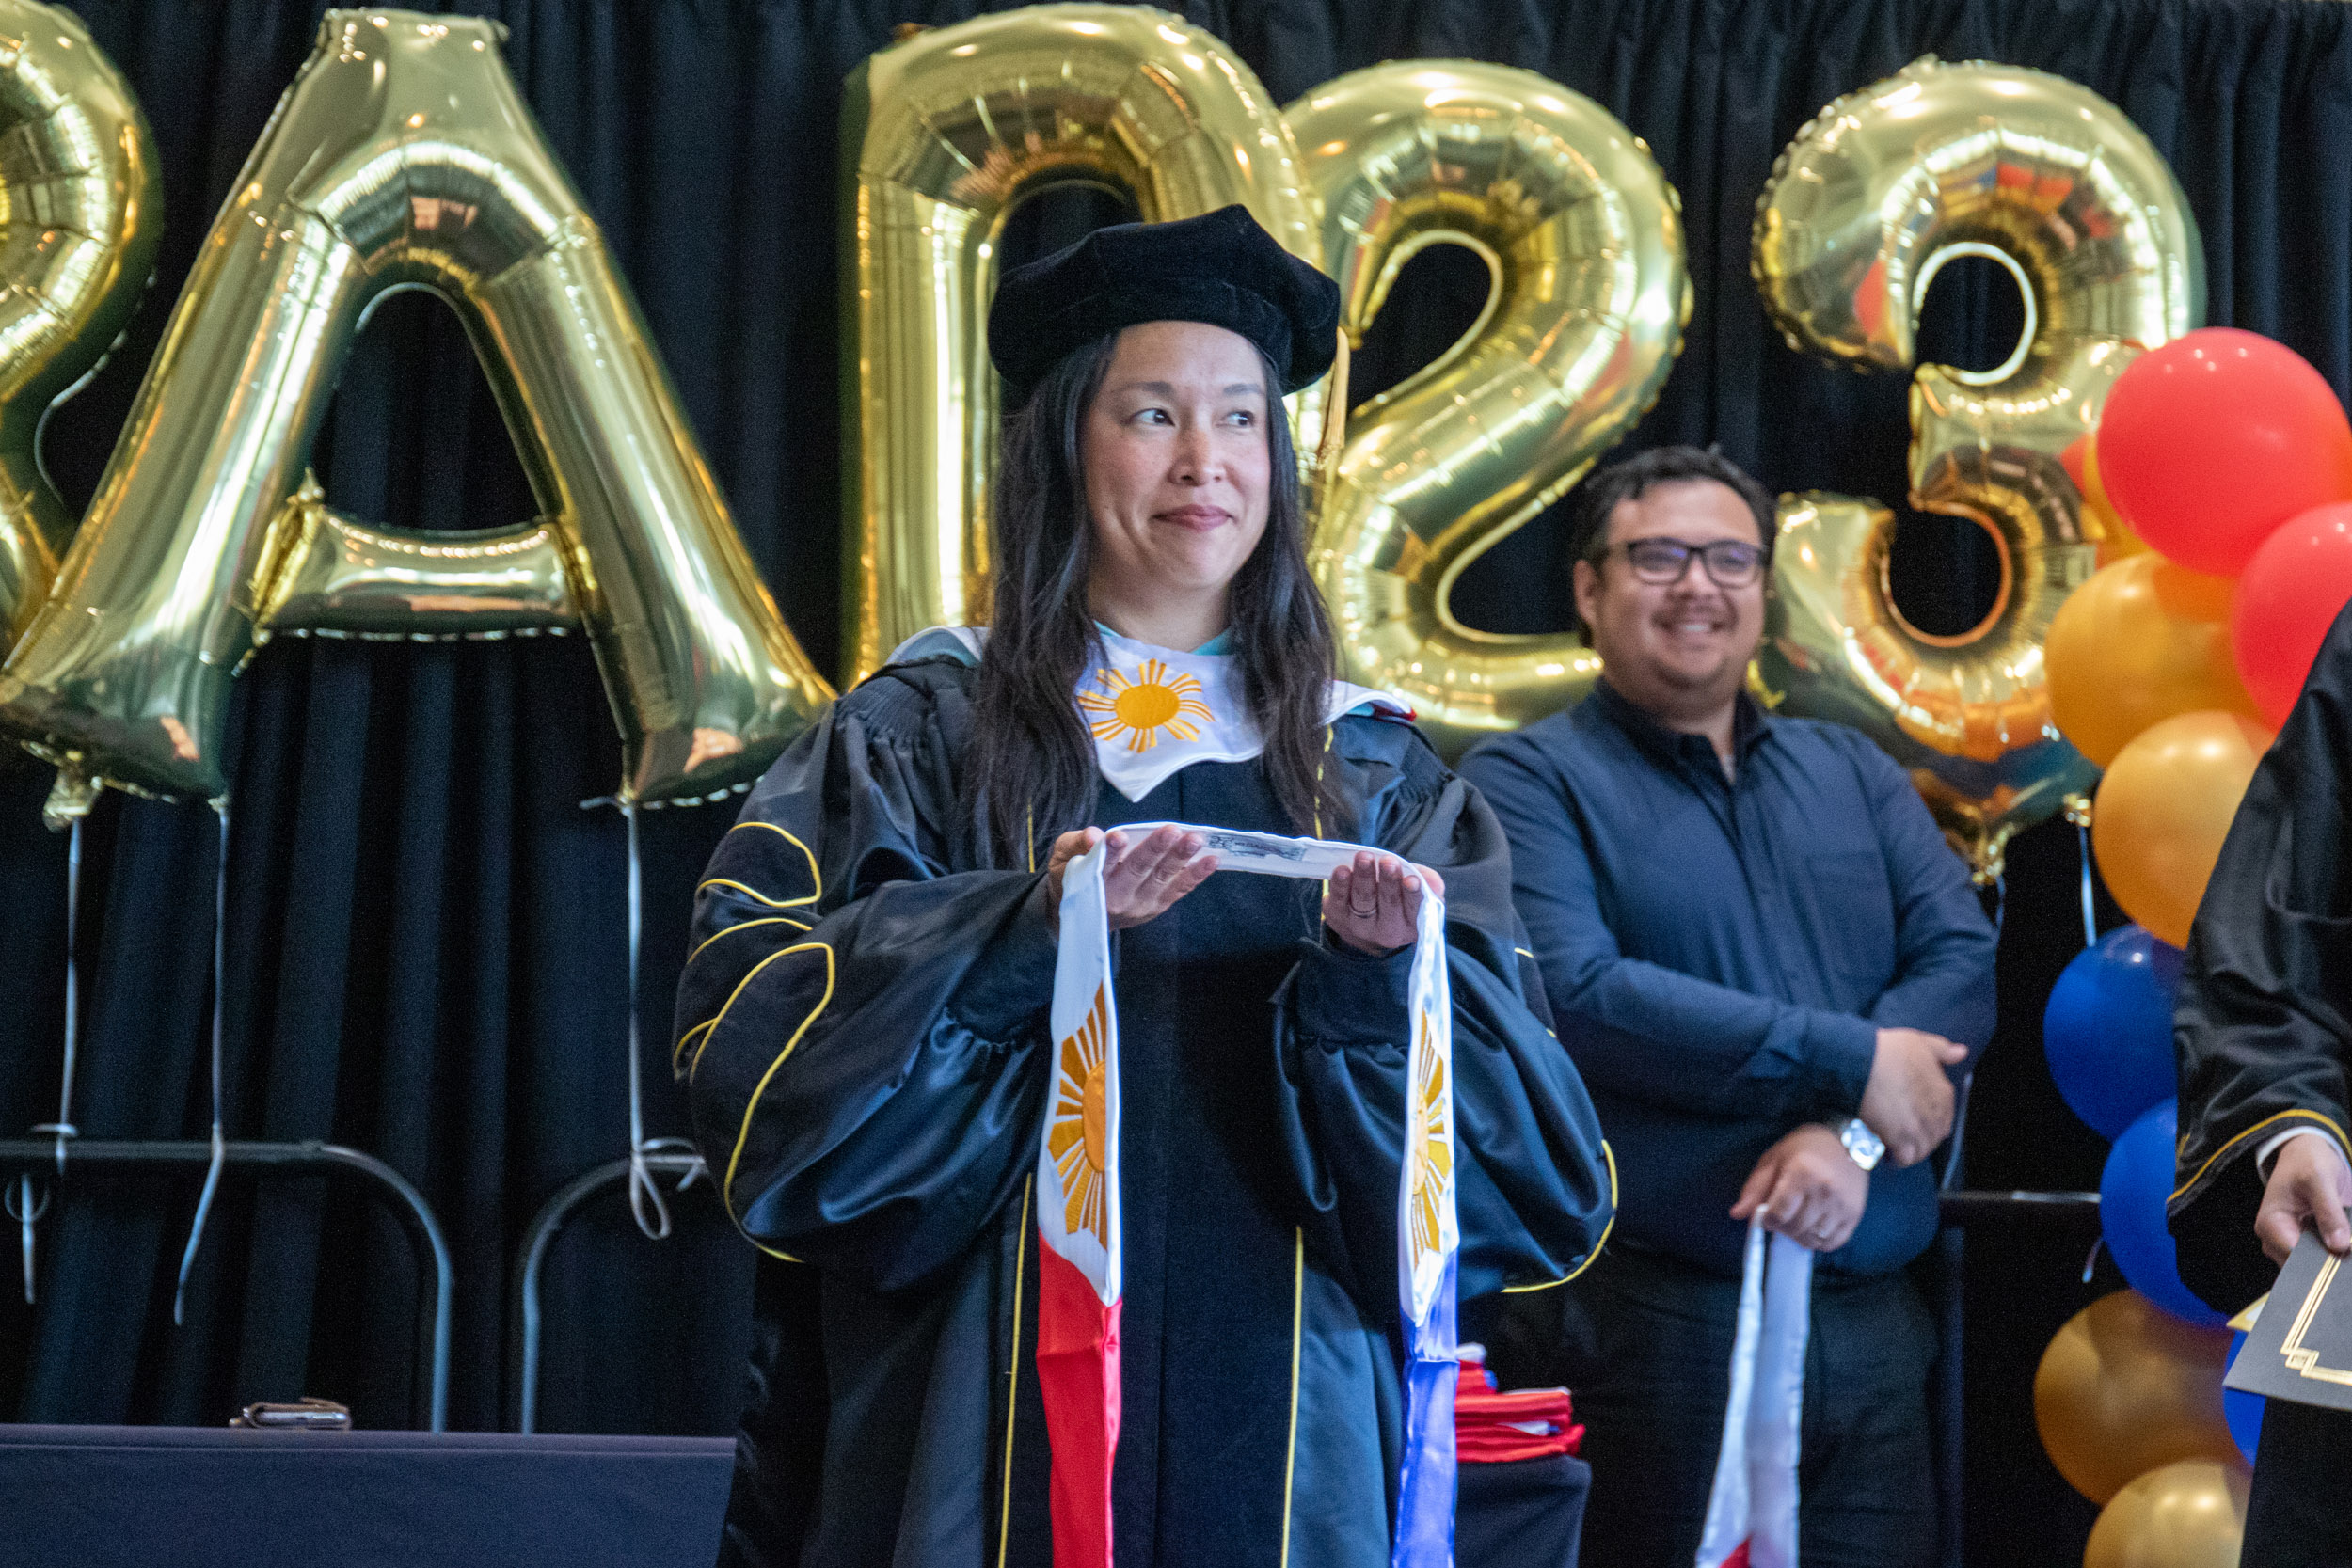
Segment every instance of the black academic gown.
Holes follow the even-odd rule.
[[[2183,1280],[2218,1310],[2233,1313],[2268,1289],[2277,1270],[2263,1254],[2251,1227],[2264,1185],[2252,1156],[2273,1135],[2296,1125],[2319,1128],[2344,1143],[2352,1117],[2346,1072],[2352,1059],[2352,609],[2338,619],[2276,744],[2260,764],[2233,822],[2192,927],[2175,1017],[2180,1104],[2177,1187],[2169,1209]]]
[[[2352,607],[2336,621],[2277,743],[2260,764],[2233,822],[2193,926],[2175,1019],[2180,1106],[2177,1187],[2168,1211],[2183,1281],[2217,1309],[2233,1313],[2269,1289],[2276,1273],[2251,1230],[2265,1184],[2254,1155],[2275,1134],[2298,1125],[2321,1129],[2344,1148],[2352,1118]],[[2273,1400],[2265,1415],[2243,1560],[2269,1568],[2352,1561],[2352,1520],[2341,1507],[2341,1478],[2352,1459],[2352,1417]]]
[[[679,1071],[691,1078],[699,1140],[737,1224],[763,1252],[758,1337],[723,1556],[750,1564],[1049,1565],[1048,1448],[1034,1370],[1038,1247],[1031,1182],[1050,1072],[1047,1012],[1055,957],[1041,874],[991,866],[957,790],[974,672],[936,658],[889,669],[846,696],[762,781],[707,872],[680,1001]],[[1378,960],[1335,948],[1322,933],[1315,883],[1236,874],[1216,876],[1164,915],[1112,939],[1122,1053],[1124,1268],[1121,1429],[1113,1483],[1120,1568],[1377,1568],[1386,1561],[1401,1429],[1395,1212],[1405,1098],[1406,954]],[[1365,805],[1354,835],[1440,870],[1447,883],[1454,1034],[1463,1296],[1559,1281],[1590,1259],[1612,1215],[1612,1180],[1597,1122],[1572,1065],[1534,1015],[1515,942],[1506,851],[1494,818],[1408,725],[1352,715],[1333,725],[1331,755]],[[1259,762],[1186,767],[1136,803],[1104,786],[1097,824],[1159,819],[1288,832]]]

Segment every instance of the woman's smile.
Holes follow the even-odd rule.
[[[1152,520],[1170,524],[1188,530],[1206,531],[1235,521],[1233,514],[1222,508],[1194,503],[1184,505],[1152,514]]]

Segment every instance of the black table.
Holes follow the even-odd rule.
[[[708,1568],[715,1556],[734,1449],[727,1439],[379,1432],[312,1433],[182,1428],[0,1425],[0,1561],[55,1568],[254,1568],[258,1565],[330,1563],[346,1568]]]

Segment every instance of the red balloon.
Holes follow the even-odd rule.
[[[2108,497],[2126,523],[2148,546],[2192,571],[2217,576],[2236,575],[2270,531],[2290,517],[2332,501],[2352,499],[2352,427],[2328,383],[2310,364],[2287,347],[2252,332],[2207,327],[2143,354],[2122,373],[2107,399],[2096,436],[2099,467]]]
[[[2232,603],[2231,636],[2235,665],[2246,688],[2274,727],[2283,722],[2333,622],[2352,596],[2352,503],[2339,502],[2311,509],[2278,528],[2247,562]]]

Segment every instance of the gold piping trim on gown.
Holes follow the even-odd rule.
[[[804,1034],[829,1004],[835,983],[835,962],[832,946],[820,942],[788,947],[764,959],[748,974],[710,1025],[713,1031],[751,980],[771,962],[798,952],[822,951],[826,958],[826,982],[823,995],[795,1029],[759,1081],[749,1100],[721,1189],[723,1206],[740,1233],[759,1250],[787,1261],[800,1261],[787,1254],[758,1242],[743,1227],[732,1202],[732,1186],[755,1109],[777,1070],[790,1055]],[[698,1047],[694,1065],[698,1065],[700,1051]]]

